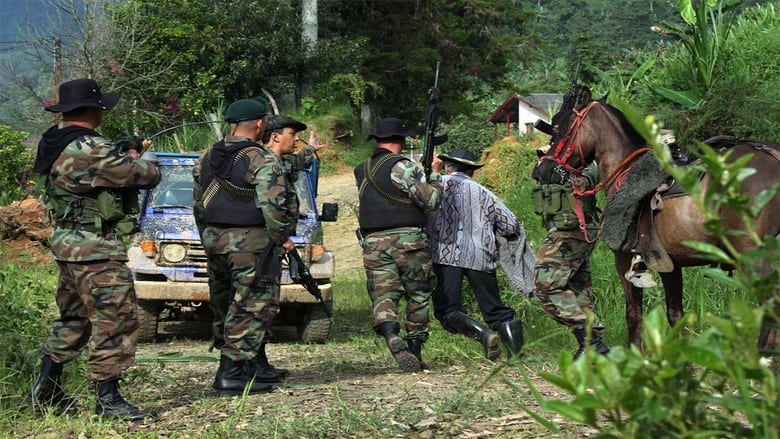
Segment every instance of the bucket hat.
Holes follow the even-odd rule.
[[[99,86],[95,80],[85,78],[64,82],[59,87],[59,103],[45,107],[46,111],[58,113],[64,113],[72,111],[79,108],[89,107],[98,108],[102,110],[110,110],[118,103],[119,95],[115,92],[110,92],[103,94]]]
[[[437,157],[442,160],[445,161],[453,162],[468,166],[475,169],[481,168],[484,164],[479,162],[478,164],[476,155],[471,151],[464,149],[455,149],[447,153],[443,153],[438,155]]]
[[[395,137],[415,137],[416,133],[412,128],[408,128],[400,119],[391,117],[389,118],[385,118],[377,121],[370,131],[368,137],[369,140],[373,139],[385,139]]]

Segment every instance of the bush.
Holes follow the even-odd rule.
[[[0,345],[4,346],[0,353],[0,375],[10,379],[0,380],[0,395],[18,394],[21,383],[25,386],[31,381],[40,356],[39,350],[48,331],[54,309],[53,293],[56,287],[56,277],[52,271],[53,265],[48,265],[43,269],[33,271],[9,263],[0,263],[0,335]]]
[[[15,131],[10,127],[5,125],[0,125],[0,205],[6,205],[14,201],[23,199],[30,194],[34,184],[31,180],[33,159],[34,155],[31,149],[23,142],[29,137],[27,133]]]
[[[673,46],[665,52],[647,76],[640,81],[640,91],[633,100],[641,112],[654,114],[676,133],[678,142],[682,145],[691,145],[694,139],[705,139],[715,135],[728,134],[745,139],[776,141],[780,136],[776,121],[780,118],[780,108],[776,104],[780,98],[780,76],[776,75],[780,67],[780,13],[770,4],[747,9],[736,21],[715,65],[714,79],[709,89],[705,90],[695,80],[692,70],[691,56],[682,45]],[[694,91],[704,97],[699,106],[686,108],[660,97],[656,92],[659,88],[681,91]]]

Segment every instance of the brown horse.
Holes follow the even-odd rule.
[[[616,176],[624,169],[629,169],[636,158],[646,150],[647,142],[631,125],[620,111],[605,102],[605,98],[593,102],[587,88],[580,86],[576,102],[564,107],[552,119],[556,129],[546,158],[562,166],[576,175],[594,160],[597,164],[601,180],[608,197],[617,191]],[[682,244],[686,241],[699,241],[723,248],[723,244],[706,230],[703,215],[691,197],[702,197],[710,185],[712,178],[704,175],[702,182],[702,194],[694,194],[664,199],[663,209],[654,213],[653,220],[657,237],[673,263],[668,272],[659,272],[665,292],[668,322],[673,325],[683,316],[683,285],[682,268],[712,264],[693,248]],[[732,146],[730,162],[749,153],[755,155],[748,165],[757,172],[742,183],[742,190],[754,200],[755,195],[771,186],[780,179],[780,144],[751,142],[748,144],[742,143]],[[631,264],[632,253],[615,249],[615,262],[626,296],[626,314],[629,342],[641,348],[643,289],[635,286],[623,277]],[[759,236],[777,236],[780,232],[780,195],[775,195],[759,214],[756,225]],[[730,230],[744,230],[742,219],[726,206],[719,213],[725,227]],[[756,245],[745,237],[736,236],[730,239],[735,249],[742,254],[754,249]],[[764,328],[758,345],[766,347],[769,342],[770,331]],[[766,263],[765,271],[771,270]]]

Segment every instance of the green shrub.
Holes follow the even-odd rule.
[[[10,382],[0,381],[0,394],[5,395],[18,393],[19,382],[31,382],[34,368],[38,363],[39,350],[49,329],[54,310],[54,292],[56,288],[56,278],[52,264],[31,270],[27,267],[23,267],[3,262],[0,266],[0,342],[4,349],[0,350],[0,376],[17,376]]]
[[[13,201],[25,198],[31,191],[35,184],[31,180],[34,154],[31,148],[23,142],[29,137],[27,133],[15,131],[10,127],[5,125],[0,125],[0,205],[6,205]]]

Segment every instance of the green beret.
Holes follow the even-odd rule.
[[[268,108],[267,103],[258,99],[241,99],[231,104],[227,110],[224,119],[226,122],[233,123],[250,120],[255,120],[263,118],[267,113]]]

